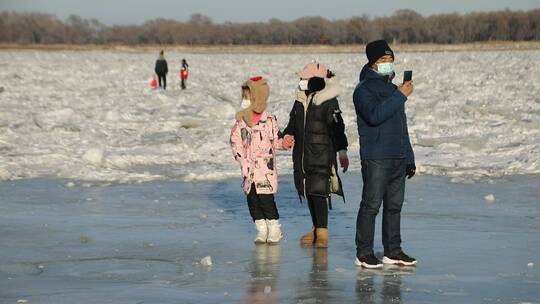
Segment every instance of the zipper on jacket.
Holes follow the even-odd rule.
[[[402,113],[400,113],[401,133],[400,140],[401,144],[400,145],[400,154],[404,157],[406,158],[406,155],[405,150],[403,145],[404,129],[404,122],[403,124],[404,118],[404,112]]]
[[[307,115],[309,108],[309,107],[312,102],[315,95],[315,94],[316,93],[312,94],[311,99],[307,98],[308,102],[306,106],[306,108],[304,112],[303,133],[303,134],[302,157],[301,162],[303,177],[303,190],[305,198],[307,199],[306,183],[306,179],[305,177],[306,175],[304,167],[305,144],[306,139],[305,135]]]

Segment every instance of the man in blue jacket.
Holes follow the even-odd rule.
[[[366,46],[366,52],[369,62],[364,67],[360,75],[360,81],[354,92],[353,99],[357,115],[358,132],[360,137],[360,148],[363,184],[362,200],[357,218],[356,236],[357,256],[355,264],[367,268],[380,268],[385,264],[396,264],[408,266],[416,265],[416,259],[408,256],[401,250],[400,218],[404,197],[406,177],[411,178],[415,173],[414,154],[410,143],[405,112],[405,105],[408,98],[413,92],[413,85],[411,80],[398,87],[391,82],[395,75],[393,65],[395,55],[385,40],[378,40],[370,43]],[[375,219],[382,203],[383,205],[382,238],[384,249],[384,255],[382,263],[375,255],[373,249],[375,225]]]

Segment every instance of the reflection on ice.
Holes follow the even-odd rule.
[[[354,229],[361,187],[361,176],[347,173],[343,178],[348,204],[335,204],[330,214],[330,243],[327,249],[304,248],[298,239],[311,225],[307,206],[299,204],[290,177],[283,177],[276,199],[279,206],[284,239],[277,245],[253,245],[253,230],[244,197],[236,180],[200,183],[157,182],[106,187],[66,187],[66,181],[44,180],[0,182],[0,303],[16,303],[19,299],[32,303],[198,303],[372,303],[376,304],[415,303],[536,303],[540,286],[540,274],[536,252],[540,251],[538,191],[540,184],[538,177],[514,177],[493,183],[453,184],[442,178],[420,177],[409,180],[402,222],[403,247],[420,260],[417,267],[386,266],[381,270],[365,270],[354,266]],[[377,225],[375,251],[382,252],[379,221]],[[483,198],[492,193],[497,201],[488,204]]]

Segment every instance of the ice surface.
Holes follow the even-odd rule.
[[[69,51],[55,52],[2,50],[0,54],[0,83],[5,90],[0,94],[0,180],[51,176],[89,182],[135,182],[153,180],[218,180],[239,175],[229,151],[229,131],[240,103],[239,88],[243,80],[250,76],[260,74],[269,78],[271,90],[269,109],[276,115],[282,127],[287,121],[297,83],[295,72],[315,58],[332,67],[343,90],[340,100],[350,144],[351,170],[358,172],[358,141],[352,95],[365,56],[359,54],[278,55],[240,54],[198,55],[166,52],[171,72],[168,91],[151,91],[149,84],[156,54],[106,51]],[[404,69],[414,69],[416,89],[414,95],[407,103],[411,138],[415,148],[419,173],[450,177],[453,182],[468,182],[480,179],[518,174],[540,174],[540,50],[527,51],[442,52],[438,53],[397,53],[398,81]],[[178,89],[177,70],[183,57],[188,59],[191,69],[188,91]],[[278,162],[281,173],[291,173],[291,159],[286,153],[281,153]]]
[[[529,265],[538,263],[540,248],[540,204],[540,177],[520,176],[499,180],[493,183],[453,184],[440,177],[416,177],[407,182],[406,205],[403,210],[402,230],[404,250],[420,260],[417,268],[386,267],[375,272],[354,267],[354,243],[355,223],[362,184],[359,174],[344,174],[344,182],[347,204],[335,198],[330,216],[330,243],[328,249],[315,250],[299,246],[299,237],[311,228],[308,206],[299,204],[290,177],[282,177],[277,198],[284,238],[280,245],[254,245],[253,240],[255,232],[238,180],[192,183],[163,181],[107,187],[66,186],[66,181],[43,179],[0,182],[0,303],[16,303],[19,299],[32,303],[165,303],[200,304],[215,303],[460,303],[540,303],[540,268]],[[376,254],[382,253],[379,215],[375,243]],[[497,204],[487,204],[483,197],[487,192],[497,196]],[[212,256],[213,267],[202,267],[201,258]]]

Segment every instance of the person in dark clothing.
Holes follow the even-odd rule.
[[[330,80],[333,75],[326,67],[318,63],[310,63],[299,73],[300,79],[299,87],[296,100],[292,109],[287,127],[283,130],[285,146],[294,140],[293,156],[295,185],[299,196],[307,199],[313,225],[312,230],[301,238],[301,244],[306,245],[313,245],[324,248],[328,246],[328,208],[331,208],[330,194],[334,193],[343,196],[342,184],[337,173],[337,165],[336,156],[339,152],[340,163],[344,173],[348,167],[347,149],[348,143],[345,133],[345,127],[337,98],[339,94],[339,87]]]
[[[416,264],[416,259],[408,256],[401,250],[401,240],[400,227],[401,211],[404,199],[406,177],[410,178],[414,176],[416,170],[413,152],[409,137],[405,112],[405,103],[413,91],[412,81],[406,82],[398,87],[391,82],[395,75],[393,65],[395,55],[385,40],[378,40],[368,44],[365,49],[369,62],[364,66],[360,75],[360,81],[353,94],[353,100],[357,116],[358,131],[360,139],[360,153],[361,157],[363,186],[362,198],[357,218],[356,231],[356,242],[357,252],[356,265],[368,268],[381,268],[384,264],[396,264],[411,266]],[[382,202],[383,207],[382,238],[384,249],[384,255],[382,263],[375,255],[373,249],[375,225],[375,220]]]
[[[168,72],[168,67],[167,62],[164,56],[164,51],[162,50],[161,49],[159,57],[156,61],[155,66],[155,72],[158,76],[159,87],[164,87],[162,88],[166,90],[166,76]]]
[[[186,60],[184,59],[182,59],[182,67],[180,71],[181,84],[181,88],[182,90],[186,89],[186,85],[189,73],[189,69],[188,71],[189,66]]]

